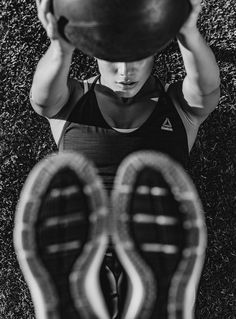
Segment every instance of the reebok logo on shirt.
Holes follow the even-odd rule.
[[[171,123],[169,119],[170,118],[166,118],[161,127],[162,130],[171,131],[173,131],[173,128]]]

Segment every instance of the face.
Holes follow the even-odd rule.
[[[129,98],[135,96],[139,91],[142,87],[150,75],[153,67],[154,61],[154,57],[152,56],[142,60],[133,62],[110,62],[98,59],[97,58],[98,66],[101,76],[101,84],[107,86],[121,97],[125,98]]]

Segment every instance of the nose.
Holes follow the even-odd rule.
[[[124,62],[120,62],[119,64],[118,62],[117,69],[120,76],[126,77],[132,74],[133,70],[132,64],[130,63]]]

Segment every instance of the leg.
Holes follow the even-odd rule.
[[[23,273],[29,286],[38,319],[48,319],[109,318],[101,294],[99,283],[99,271],[107,245],[106,218],[108,212],[106,194],[93,166],[80,154],[70,152],[52,155],[37,164],[28,177],[22,192],[16,214],[14,234],[14,240],[17,256]]]
[[[129,288],[127,300],[122,319],[158,319],[193,319],[193,313],[194,295],[203,264],[206,241],[206,233],[202,208],[194,186],[185,172],[180,166],[165,155],[152,152],[138,152],[130,156],[123,162],[118,170],[112,195],[113,213],[111,225],[113,237],[114,247],[120,261],[128,276]]]

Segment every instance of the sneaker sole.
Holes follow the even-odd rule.
[[[37,318],[45,319],[109,318],[105,306],[98,281],[99,271],[107,245],[107,200],[101,181],[92,165],[82,155],[72,152],[51,155],[37,164],[28,177],[22,191],[16,213],[14,233],[14,244],[19,263],[31,293]]]
[[[163,154],[148,151],[134,153],[124,160],[118,169],[114,184],[114,189],[112,194],[113,212],[110,222],[110,228],[113,235],[114,248],[128,276],[130,284],[128,298],[122,318],[127,319],[154,319],[158,318],[165,319],[189,319],[193,318],[195,294],[203,265],[206,245],[206,229],[204,221],[203,210],[198,196],[194,186],[184,170],[175,162]],[[152,203],[148,211],[147,203]]]

